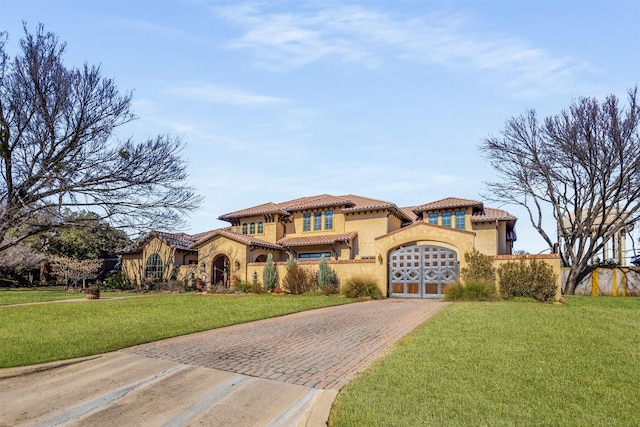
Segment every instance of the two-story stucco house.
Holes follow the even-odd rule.
[[[163,242],[170,247],[162,252],[146,248],[158,238],[136,246],[136,252],[123,253],[123,265],[127,264],[134,270],[145,271],[139,275],[144,277],[165,253],[174,253],[173,257],[162,261],[170,268],[184,269],[184,264],[174,255],[187,251],[197,252],[197,274],[208,284],[227,284],[234,280],[248,281],[261,280],[266,255],[270,252],[284,275],[284,263],[290,255],[296,257],[301,264],[315,264],[323,256],[343,281],[353,275],[367,275],[374,279],[388,296],[405,297],[441,297],[447,285],[455,282],[466,252],[471,252],[474,248],[488,255],[510,255],[514,239],[516,218],[503,210],[487,208],[479,201],[456,198],[448,198],[412,207],[401,208],[390,202],[354,195],[338,196],[323,194],[277,203],[270,202],[222,215],[218,219],[229,222],[231,226],[182,239],[192,241],[187,247],[180,247],[167,239]],[[193,262],[193,256],[183,258]]]

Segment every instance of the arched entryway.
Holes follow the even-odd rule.
[[[215,286],[221,285],[227,287],[230,285],[230,264],[229,260],[227,256],[223,254],[216,256],[213,261],[212,266],[212,284]]]
[[[451,249],[434,245],[413,245],[399,248],[391,252],[389,258],[389,297],[435,298],[442,298],[448,286],[454,283],[458,276],[459,270],[459,265],[456,252]]]

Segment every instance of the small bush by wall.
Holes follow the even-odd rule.
[[[383,297],[382,292],[374,279],[364,276],[353,276],[346,281],[343,288],[343,292],[346,297],[353,298],[362,298],[369,297],[373,299],[382,299]]]
[[[295,263],[290,266],[283,280],[283,287],[289,292],[293,294],[300,295],[313,290],[317,289],[316,275],[313,273]]]
[[[448,288],[445,295],[445,300],[450,301],[489,301],[497,299],[497,291],[494,283],[482,282],[467,282],[466,284],[458,283]]]
[[[557,287],[557,276],[550,265],[540,260],[533,259],[528,262],[521,260],[518,262],[511,261],[504,264],[498,268],[499,286],[501,296],[508,299],[515,297],[527,297],[534,298],[539,301],[547,301],[555,299]]]
[[[471,253],[467,252],[464,254],[467,266],[461,269],[461,277],[464,282],[468,284],[476,284],[480,283],[489,284],[495,284],[495,272],[494,263],[492,257],[481,253],[475,248]]]

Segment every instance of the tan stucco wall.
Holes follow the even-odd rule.
[[[231,230],[242,235],[242,224],[246,223],[248,230],[247,234],[262,240],[274,243],[284,236],[284,226],[280,221],[267,222],[263,216],[255,216],[255,217],[242,218],[240,225],[232,226]],[[249,227],[251,222],[256,223],[256,233],[249,233],[250,228]],[[257,233],[257,225],[261,220],[263,223],[263,233]]]
[[[179,267],[183,265],[188,265],[190,260],[198,261],[198,254],[193,252],[187,252],[173,249],[160,239],[154,237],[144,246],[142,252],[138,254],[128,254],[122,255],[122,272],[137,286],[141,285],[147,260],[152,254],[157,253],[162,260],[163,266],[163,280],[169,280],[174,269],[176,270],[177,280],[183,280],[184,276],[184,270]]]
[[[346,215],[344,233],[357,232],[358,236],[355,243],[352,257],[358,259],[364,257],[375,256],[376,247],[375,238],[382,235],[387,234],[389,228],[387,214],[379,211],[368,213],[357,213]]]
[[[377,263],[373,260],[349,260],[337,261],[327,261],[327,264],[335,271],[341,286],[350,279],[348,278],[362,276],[367,277],[376,278],[374,264]],[[263,283],[263,274],[265,263],[249,263],[247,267],[247,273],[248,281],[252,281],[253,275],[256,272],[259,283]],[[315,273],[319,270],[319,261],[298,261],[298,265]],[[278,284],[281,285],[286,273],[287,262],[275,262],[278,273],[279,280]],[[378,280],[379,286],[383,291],[384,284]]]
[[[142,254],[126,254],[121,256],[122,262],[122,274],[126,276],[136,287],[140,285],[143,272],[144,272],[144,265],[142,261]]]
[[[224,254],[229,260],[231,278],[236,277],[242,281],[246,281],[246,268],[249,252],[249,247],[241,243],[223,236],[217,236],[200,245],[198,248],[199,253],[198,266],[198,277],[202,278],[203,273],[205,276],[205,284],[210,286],[213,274],[212,263],[217,255]]]
[[[494,222],[485,222],[481,223],[474,223],[471,230],[476,233],[476,237],[475,246],[478,251],[486,255],[492,256],[500,254],[498,246],[498,237],[496,223]]]

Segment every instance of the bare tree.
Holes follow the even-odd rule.
[[[495,201],[521,205],[527,210],[531,223],[551,248],[556,245],[551,236],[557,231],[560,257],[564,266],[570,267],[564,293],[572,294],[580,280],[588,273],[589,263],[611,238],[631,226],[638,218],[640,211],[640,108],[637,104],[637,87],[628,91],[628,105],[621,107],[617,96],[611,95],[601,102],[593,98],[582,98],[574,101],[568,109],[539,122],[535,110],[530,110],[524,115],[507,120],[505,127],[499,136],[489,136],[481,143],[481,150],[498,173],[499,181],[488,184],[491,194],[486,197]],[[544,214],[551,207],[555,224],[543,224]]]
[[[113,80],[102,77],[100,67],[85,65],[80,68],[67,68],[61,61],[66,48],[53,33],[45,32],[43,25],[39,25],[35,34],[30,34],[25,25],[19,53],[11,60],[5,49],[8,34],[0,32],[0,194],[0,251],[18,243],[28,237],[55,227],[68,226],[63,215],[64,208],[91,210],[117,227],[134,228],[143,231],[153,228],[171,228],[179,223],[181,215],[197,207],[201,199],[183,182],[187,176],[185,164],[180,155],[184,145],[180,139],[161,134],[142,143],[135,143],[132,139],[116,140],[114,134],[116,129],[136,118],[130,110],[131,94],[120,94]]]
[[[86,287],[86,280],[91,280],[96,279],[103,265],[103,260],[99,259],[89,259],[81,260],[63,257],[51,256],[49,260],[53,274],[59,279],[65,280],[65,289],[71,284],[75,289],[80,281],[83,289]]]

